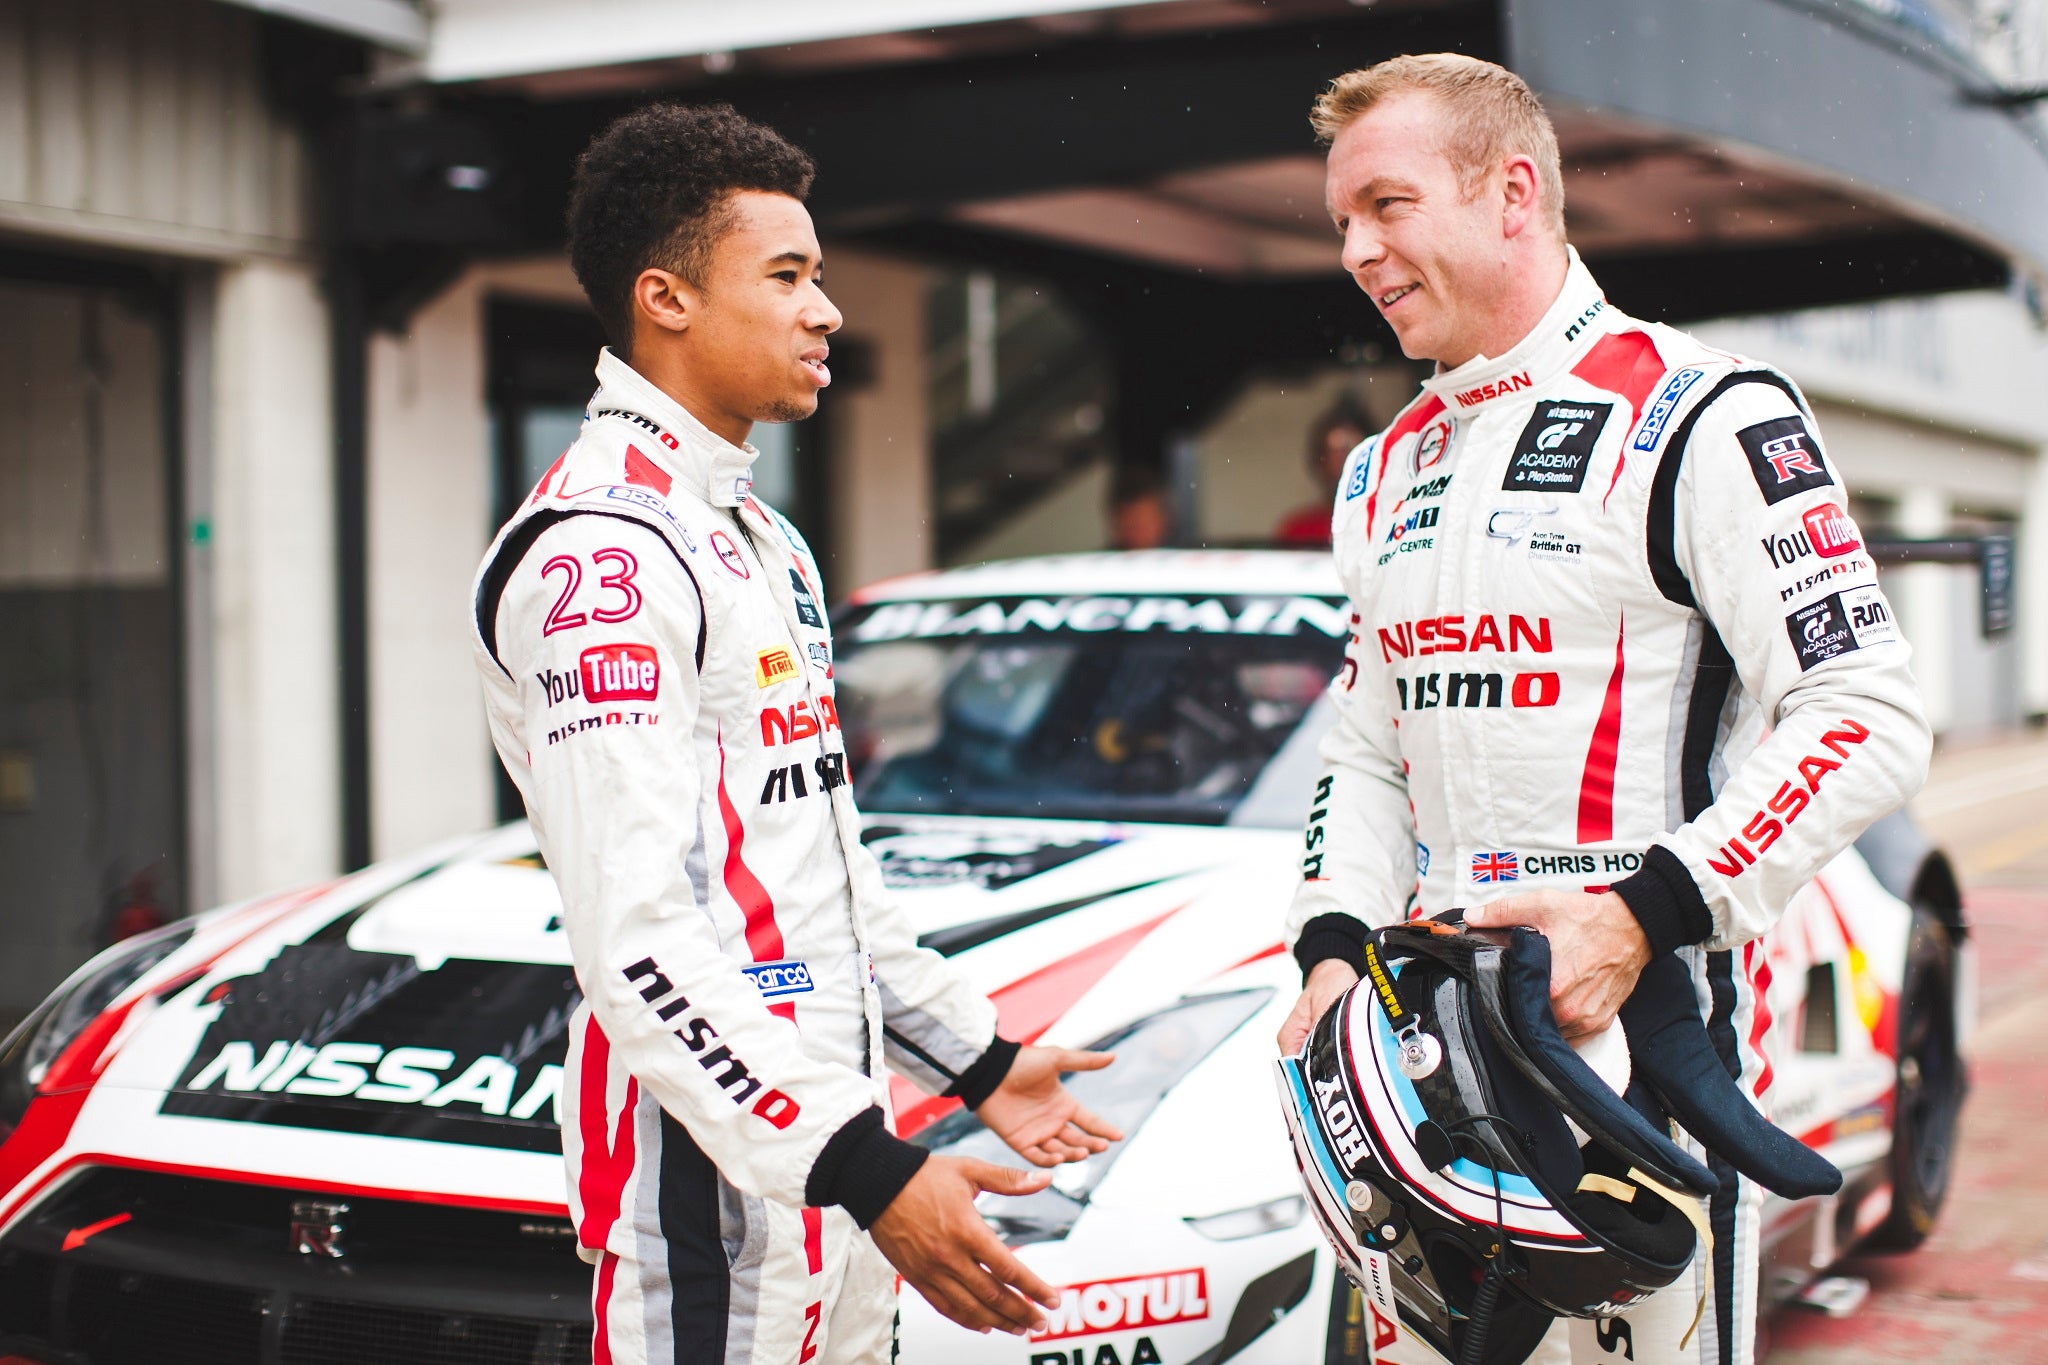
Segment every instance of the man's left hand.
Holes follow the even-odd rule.
[[[1083,1160],[1123,1137],[1121,1130],[1087,1110],[1059,1081],[1063,1072],[1102,1069],[1114,1060],[1113,1054],[1031,1046],[1021,1047],[1001,1085],[975,1110],[980,1120],[1023,1158],[1042,1167]]]
[[[1649,945],[1638,922],[1622,898],[1611,892],[1592,894],[1558,891],[1525,893],[1465,911],[1464,923],[1475,928],[1530,927],[1548,938],[1552,956],[1551,1005],[1560,1030],[1568,1041],[1598,1033],[1607,1028],[1635,987],[1638,976],[1650,959]]]

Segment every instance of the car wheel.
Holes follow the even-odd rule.
[[[1870,1239],[1875,1248],[1909,1251],[1924,1242],[1934,1226],[1950,1184],[1958,1118],[1965,1089],[1964,1071],[1958,1055],[1955,1024],[1955,955],[1948,929],[1930,913],[1916,909],[1900,998],[1896,1055],[1898,1071],[1891,1155],[1892,1203],[1890,1214]]]

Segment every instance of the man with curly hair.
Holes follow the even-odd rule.
[[[808,417],[829,380],[827,338],[842,319],[822,290],[822,255],[804,202],[814,171],[804,152],[728,108],[645,107],[605,129],[578,161],[569,215],[571,261],[610,337],[581,434],[493,542],[476,580],[474,645],[495,746],[520,791],[561,897],[582,1002],[572,1021],[561,1119],[580,1253],[595,1266],[596,1361],[776,1364],[889,1358],[897,1271],[951,1319],[978,1330],[1027,1331],[1057,1297],[1006,1250],[974,1210],[975,1195],[1042,1190],[1045,1175],[933,1155],[892,1135],[881,1063],[967,1105],[1024,1157],[1041,1167],[1084,1158],[1121,1136],[1061,1086],[1061,1072],[1107,1065],[1108,1055],[1019,1046],[996,1035],[994,1007],[939,955],[922,948],[861,843],[832,686],[832,647],[818,565],[795,527],[751,494],[751,425]]]

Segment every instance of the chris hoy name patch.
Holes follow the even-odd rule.
[[[1506,491],[1581,492],[1593,451],[1613,404],[1558,401],[1540,402],[1518,440],[1501,488]]]
[[[1757,483],[1767,503],[1774,504],[1804,491],[1835,485],[1816,442],[1800,417],[1792,416],[1753,425],[1738,432],[1737,438],[1748,458]]]

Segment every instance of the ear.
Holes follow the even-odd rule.
[[[1502,169],[1503,235],[1512,239],[1541,223],[1542,199],[1541,180],[1534,159],[1526,155],[1515,155],[1504,161]]]
[[[643,327],[653,327],[665,332],[679,334],[686,330],[704,304],[701,292],[683,277],[662,269],[649,268],[642,271],[633,283],[633,326],[636,333]]]

